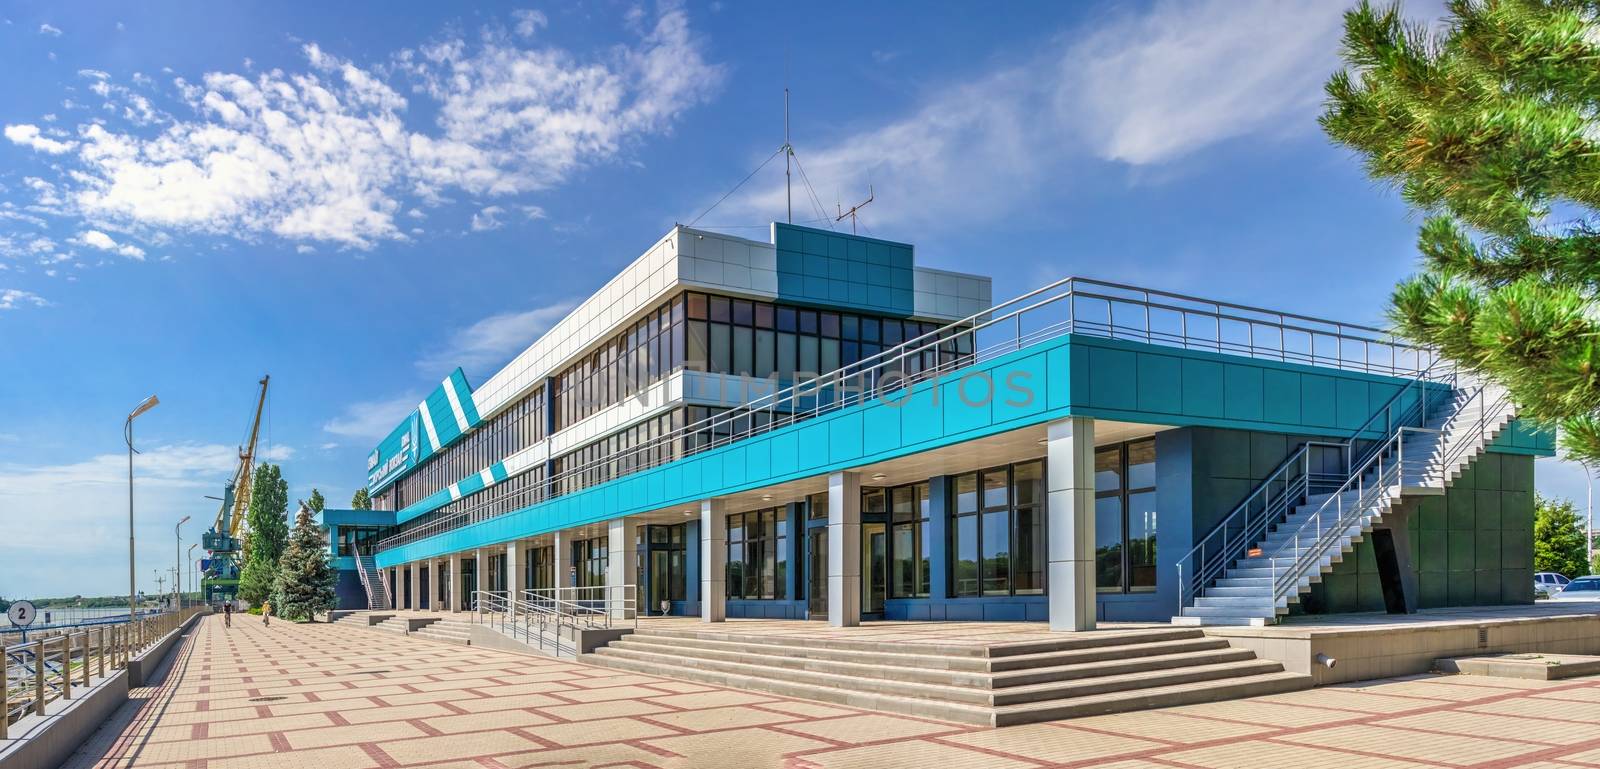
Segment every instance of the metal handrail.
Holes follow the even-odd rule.
[[[576,647],[570,643],[565,644],[561,630],[564,623],[553,607],[516,599],[504,591],[473,591],[474,622],[491,626],[515,639],[560,657],[567,653],[575,657]]]
[[[156,643],[206,607],[196,606],[177,611],[145,616],[117,625],[104,625],[80,632],[37,633],[32,641],[13,645],[0,645],[0,740],[7,740],[11,724],[29,714],[43,717],[51,714],[50,703],[72,699],[75,686],[87,689],[106,676],[126,667],[131,658]]]
[[[636,629],[638,621],[636,585],[570,586],[525,590],[524,594],[530,600],[552,607],[557,614],[571,619],[574,624],[582,624],[586,629],[613,628],[618,620],[632,620]]]
[[[1176,562],[1179,610],[1189,605],[1251,547],[1262,539],[1270,527],[1287,518],[1295,504],[1314,493],[1312,485],[1314,476],[1329,476],[1324,473],[1312,473],[1310,464],[1312,447],[1336,448],[1343,452],[1345,473],[1331,477],[1340,480],[1340,488],[1348,481],[1350,468],[1364,465],[1383,443],[1356,456],[1356,446],[1381,418],[1384,424],[1385,441],[1400,426],[1428,423],[1430,398],[1435,388],[1454,393],[1459,374],[1452,364],[1437,359],[1429,368],[1410,380],[1341,442],[1308,441],[1293,452],[1238,505]],[[1252,519],[1251,513],[1259,499],[1261,512]],[[1415,393],[1416,401],[1406,406],[1406,399]],[[1298,469],[1300,474],[1291,480],[1288,474]],[[1397,418],[1394,411],[1397,405],[1403,409]],[[1272,494],[1275,488],[1283,489],[1274,499]]]
[[[1402,343],[1380,329],[1085,278],[1068,277],[830,372],[807,378],[624,451],[563,470],[531,489],[526,507],[585,487],[579,482],[591,472],[612,479],[651,468],[696,452],[713,449],[826,413],[898,393],[911,394],[918,385],[966,367],[1066,334],[1079,334],[1397,376],[1416,377],[1433,365],[1434,351]],[[479,520],[480,508],[503,503],[493,500],[386,537],[378,545],[382,550],[409,543]],[[1288,344],[1289,337],[1304,338],[1304,349]],[[1245,332],[1243,340],[1228,338],[1228,330]],[[1319,340],[1333,346],[1332,354],[1319,350]],[[693,436],[706,436],[704,444],[690,445]],[[1353,345],[1360,355],[1345,353]]]
[[[1316,560],[1372,507],[1380,497],[1403,485],[1408,467],[1405,455],[1405,443],[1409,434],[1438,433],[1441,442],[1438,448],[1443,457],[1436,463],[1442,471],[1452,465],[1472,442],[1460,438],[1451,452],[1443,430],[1402,426],[1383,442],[1381,450],[1372,452],[1368,460],[1331,497],[1305,518],[1288,539],[1293,551],[1293,562],[1279,575],[1277,555],[1268,558],[1274,582],[1273,603],[1286,599],[1291,591],[1298,593],[1300,580],[1310,568],[1306,555],[1316,555]],[[1485,393],[1494,385],[1480,384],[1442,420],[1445,428],[1474,401],[1484,402],[1470,434],[1483,439],[1488,425],[1515,407],[1502,387],[1493,403],[1488,403]],[[1311,545],[1301,547],[1301,537],[1306,529],[1313,527],[1316,534]],[[1331,505],[1334,526],[1322,527],[1323,515]],[[1344,495],[1352,491],[1357,492],[1354,500],[1345,511]],[[1369,472],[1373,474],[1371,484],[1366,480]]]

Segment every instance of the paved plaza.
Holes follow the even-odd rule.
[[[426,641],[358,627],[272,623],[241,615],[230,629],[211,615],[175,651],[153,685],[133,692],[133,700],[68,763],[68,767],[208,769],[435,767],[439,769],[519,769],[523,767],[735,767],[977,769],[1088,767],[1122,769],[1327,767],[1331,769],[1381,769],[1411,767],[1515,767],[1576,769],[1600,767],[1600,677],[1559,682],[1432,676],[1319,689],[1246,700],[999,729],[969,727],[634,674],[575,663]]]

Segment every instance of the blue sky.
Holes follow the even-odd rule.
[[[1415,217],[1316,128],[1321,83],[1337,64],[1340,4],[1204,0],[1179,3],[1042,3],[989,15],[962,3],[811,4],[788,10],[761,3],[482,5],[424,3],[240,4],[0,4],[0,502],[0,596],[115,593],[127,578],[123,415],[152,391],[163,404],[140,420],[139,583],[174,562],[173,524],[185,514],[184,548],[207,526],[245,430],[256,379],[273,374],[262,451],[282,464],[295,499],[317,486],[338,506],[361,484],[367,449],[456,364],[477,384],[673,225],[694,218],[782,144],[784,84],[793,89],[793,144],[824,209],[877,193],[861,219],[866,234],[916,243],[921,263],[993,273],[997,299],[1073,273],[1354,321],[1379,322],[1389,286],[1413,269]],[[699,222],[756,237],[783,215],[781,169],[773,165]],[[1542,461],[1540,488],[1583,499],[1582,471]],[[818,218],[806,197],[796,195],[796,221]]]

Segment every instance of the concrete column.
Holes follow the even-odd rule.
[[[448,603],[450,612],[462,612],[464,604],[461,581],[459,572],[461,560],[459,554],[453,554],[448,557],[447,576]]]
[[[525,576],[525,565],[522,550],[522,544],[519,540],[508,543],[505,562],[507,591],[512,600],[521,600],[523,590],[527,588]]]
[[[1069,417],[1050,423],[1047,428],[1047,471],[1048,611],[1050,629],[1057,631],[1087,631],[1096,628],[1095,549],[1094,422],[1091,418]]]
[[[553,583],[555,588],[565,588],[573,585],[572,577],[569,573],[571,566],[571,540],[561,531],[555,531],[553,535]]]
[[[488,579],[487,553],[482,547],[474,550],[475,565],[474,582],[474,591],[481,592],[487,590],[489,586]]]
[[[407,608],[413,611],[419,611],[421,607],[421,584],[420,580],[421,568],[421,562],[412,562],[408,564],[409,577],[408,575],[409,588],[408,603]]]
[[[832,627],[852,627],[860,624],[861,591],[861,492],[859,474],[852,472],[839,472],[828,475],[828,622]]]
[[[632,598],[635,612],[641,608],[637,601],[643,597],[638,591],[638,558],[636,542],[637,522],[624,517],[608,521],[608,556],[606,582],[608,599],[615,601],[626,601]],[[613,619],[627,619],[632,617],[632,612],[624,610],[613,611]],[[622,586],[632,586],[631,590]]]
[[[701,505],[700,534],[700,554],[701,558],[700,581],[701,618],[703,622],[723,622],[726,618],[726,587],[727,523],[724,503],[718,500],[702,500]]]

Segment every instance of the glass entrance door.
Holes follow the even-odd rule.
[[[883,613],[886,594],[887,568],[887,544],[886,526],[882,523],[862,523],[863,567],[864,573],[862,611],[863,615],[879,615]]]
[[[649,568],[648,572],[649,586],[649,601],[645,609],[646,614],[664,613],[662,606],[670,601],[669,582],[669,551],[651,549],[649,552]]]
[[[828,533],[826,527],[809,528],[807,539],[807,550],[808,556],[806,561],[808,614],[808,619],[826,619],[828,612]]]

